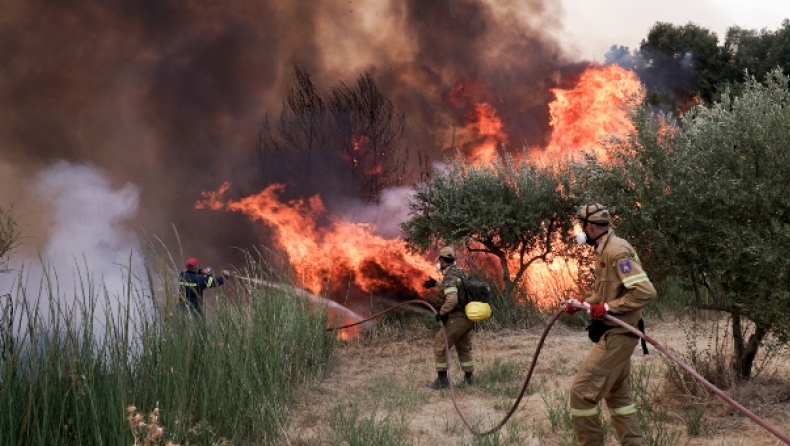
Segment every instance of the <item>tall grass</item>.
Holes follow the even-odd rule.
[[[66,300],[58,289],[57,276],[47,274],[37,295],[31,296],[25,283],[19,283],[13,296],[14,322],[12,330],[1,330],[5,354],[0,357],[0,444],[79,445],[130,445],[135,441],[127,419],[127,407],[147,413],[159,408],[158,425],[164,428],[162,444],[167,440],[182,444],[277,444],[288,424],[288,402],[297,388],[321,373],[333,351],[336,338],[326,330],[326,312],[316,311],[285,289],[228,285],[213,291],[218,303],[203,321],[181,316],[171,305],[177,300],[173,270],[146,271],[144,277],[129,277],[122,296],[111,296],[106,290],[93,287],[88,276]]]
[[[545,314],[534,301],[525,295],[519,294],[513,298],[513,302],[508,302],[505,298],[502,291],[497,286],[492,286],[492,299],[490,303],[492,310],[492,316],[488,319],[478,324],[483,329],[519,329],[535,327],[545,322]]]
[[[672,446],[688,443],[682,439],[682,432],[675,427],[671,422],[667,405],[660,399],[664,394],[660,389],[660,379],[656,379],[654,368],[649,365],[640,364],[632,369],[630,376],[630,381],[634,403],[640,408],[637,412],[646,446]]]

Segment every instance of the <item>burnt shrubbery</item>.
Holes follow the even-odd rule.
[[[287,92],[279,117],[273,119],[267,115],[258,138],[259,173],[264,183],[284,183],[304,189],[293,192],[308,196],[328,189],[333,194],[360,198],[374,203],[385,188],[403,184],[407,174],[407,158],[402,145],[405,123],[405,115],[397,111],[391,101],[381,94],[371,74],[366,72],[359,76],[353,85],[341,84],[324,93],[318,89],[307,72],[297,67],[293,81]]]

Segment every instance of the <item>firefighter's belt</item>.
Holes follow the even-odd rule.
[[[597,320],[593,319],[587,326],[588,335],[592,342],[598,343],[605,333],[610,329],[614,328],[616,327],[605,324],[603,320]],[[649,352],[644,338],[640,338],[643,354],[647,355]],[[643,319],[640,319],[637,324],[637,328],[642,333],[644,333],[644,323]],[[634,336],[630,332],[629,335]]]

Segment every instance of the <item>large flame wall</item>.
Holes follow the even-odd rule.
[[[231,185],[225,182],[217,191],[203,193],[203,199],[196,204],[197,208],[239,212],[271,229],[274,245],[285,254],[294,270],[297,283],[316,294],[336,295],[343,292],[345,281],[366,293],[398,290],[407,295],[420,289],[419,284],[435,271],[435,266],[425,258],[409,252],[401,239],[377,236],[375,226],[339,218],[328,213],[320,196],[288,201],[281,200],[280,195],[286,186],[279,184],[270,185],[260,192],[237,200],[223,201],[223,195]],[[546,148],[533,148],[528,154],[538,162],[543,163],[575,155],[585,151],[592,151],[605,160],[607,156],[600,144],[602,138],[612,134],[624,135],[632,130],[626,114],[629,100],[640,101],[643,94],[639,80],[633,73],[615,66],[589,67],[579,78],[577,85],[570,89],[554,89],[556,99],[549,104],[553,128],[550,142]],[[535,263],[528,271],[524,285],[528,294],[547,307],[573,290],[577,267],[572,260],[556,257],[548,263]],[[470,152],[469,163],[487,162],[497,155],[496,146],[507,140],[504,126],[493,106],[487,103],[477,103],[467,123],[469,132],[478,137]]]

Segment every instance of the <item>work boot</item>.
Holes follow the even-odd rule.
[[[464,383],[469,386],[473,385],[474,383],[473,372],[469,371],[470,372],[465,372],[464,377]]]
[[[426,386],[431,389],[436,390],[447,388],[449,385],[449,383],[446,371],[439,371],[438,375],[436,380],[432,382],[429,382]]]

